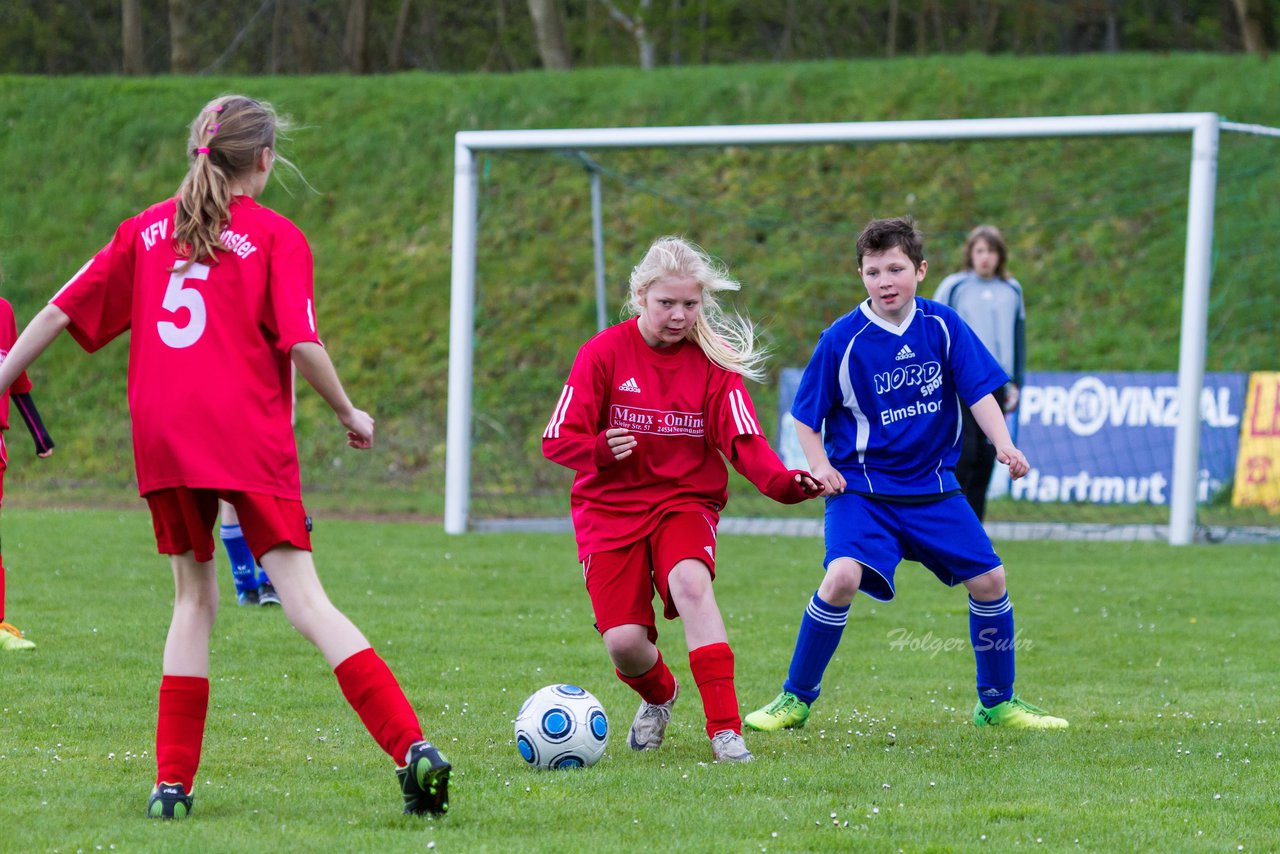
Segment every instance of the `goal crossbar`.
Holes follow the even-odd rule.
[[[451,286],[450,337],[444,529],[449,534],[463,534],[469,527],[478,175],[476,153],[486,151],[783,145],[1051,138],[1060,137],[1191,134],[1191,148],[1178,378],[1179,417],[1176,425],[1168,534],[1170,545],[1190,544],[1195,534],[1197,474],[1200,438],[1200,396],[1203,389],[1219,131],[1243,127],[1223,122],[1216,113],[1180,113],[759,125],[468,131],[456,133]]]

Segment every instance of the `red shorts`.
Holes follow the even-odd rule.
[[[584,577],[595,615],[597,630],[602,633],[617,626],[631,624],[647,626],[651,642],[658,638],[653,600],[655,589],[663,602],[665,619],[673,620],[680,614],[671,599],[668,584],[669,573],[681,560],[692,559],[704,563],[713,579],[715,575],[716,528],[709,518],[698,512],[675,512],[663,517],[655,530],[642,539],[618,549],[588,555],[583,562]]]
[[[148,493],[145,497],[151,510],[159,554],[176,555],[193,551],[197,562],[212,560],[214,550],[213,527],[218,515],[218,499],[225,500],[235,508],[244,537],[255,558],[260,561],[263,554],[284,543],[311,552],[310,521],[301,502],[263,494],[238,491],[174,487]]]

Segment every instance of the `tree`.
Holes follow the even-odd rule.
[[[655,66],[655,48],[653,40],[646,27],[646,19],[652,7],[652,0],[639,0],[639,7],[634,16],[629,16],[624,13],[610,0],[599,0],[609,13],[610,17],[631,35],[637,43],[640,68],[651,71]]]
[[[388,65],[392,70],[399,70],[405,68],[404,55],[404,48],[408,26],[411,15],[411,0],[401,0],[400,8],[397,16],[390,49]]]
[[[1270,17],[1271,11],[1267,0],[1232,0],[1239,19],[1241,28],[1243,45],[1246,52],[1257,54],[1266,59],[1268,52],[1266,36],[1271,24]]]
[[[368,34],[369,4],[368,0],[350,0],[343,46],[344,58],[348,71],[357,74],[363,74],[368,72]]]
[[[528,5],[534,28],[539,53],[544,69],[569,70],[571,66],[571,58],[566,39],[563,16],[559,0],[528,0]]]
[[[192,7],[193,0],[169,0],[170,50],[170,72],[182,74],[194,72],[196,68],[193,29],[191,25],[194,11]]]
[[[267,72],[273,75],[281,73],[283,69],[283,58],[282,54],[284,42],[286,23],[286,6],[287,0],[276,0],[273,14],[271,36]]]
[[[122,61],[121,70],[126,75],[137,75],[146,73],[142,32],[142,12],[140,0],[122,0],[121,6],[122,26]]]
[[[893,58],[897,55],[898,37],[899,7],[899,0],[889,0],[886,39],[886,57]]]

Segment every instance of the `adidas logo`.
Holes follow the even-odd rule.
[[[635,393],[640,393],[641,391],[633,376],[618,386],[618,390]]]
[[[912,358],[915,358],[915,353],[911,350],[909,346],[904,344],[897,354],[895,358],[896,361],[900,361]]]

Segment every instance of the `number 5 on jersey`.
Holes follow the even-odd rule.
[[[200,292],[193,287],[184,287],[187,280],[207,280],[210,270],[209,266],[193,262],[185,270],[172,272],[163,299],[162,306],[165,310],[175,313],[184,308],[189,312],[190,317],[186,326],[180,326],[170,321],[158,321],[157,327],[160,337],[165,344],[174,349],[181,349],[193,345],[202,335],[206,325],[206,311],[204,299]]]

